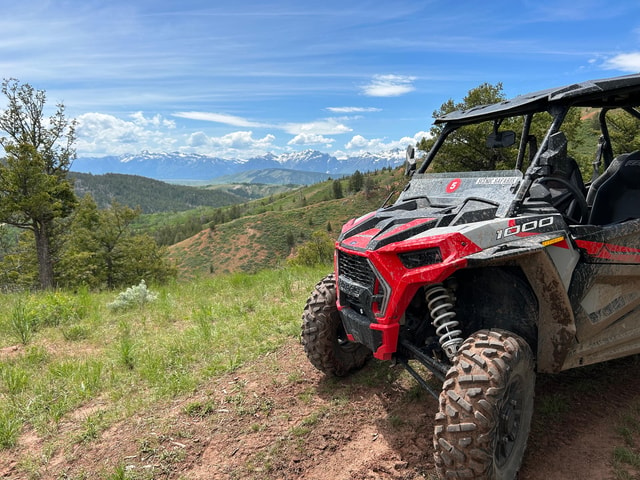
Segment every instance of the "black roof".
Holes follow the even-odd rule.
[[[554,105],[591,107],[598,108],[613,108],[640,105],[640,73],[631,75],[595,80],[591,80],[566,86],[548,89],[518,96],[512,99],[494,104],[475,107],[467,110],[458,110],[439,117],[435,120],[436,124],[446,123],[465,124],[505,117],[514,116],[540,111],[546,111]]]

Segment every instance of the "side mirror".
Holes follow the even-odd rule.
[[[415,149],[411,144],[407,148],[406,153],[405,176],[412,176],[416,169]]]
[[[507,130],[500,132],[494,132],[489,135],[486,142],[486,146],[489,148],[504,148],[509,147],[515,144],[516,139],[516,135],[514,131]]]

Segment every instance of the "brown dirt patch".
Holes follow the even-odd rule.
[[[54,444],[26,431],[17,448],[0,452],[0,479],[28,479],[29,466],[33,478],[52,479],[107,478],[119,469],[132,479],[213,479],[402,480],[435,479],[431,436],[437,404],[433,398],[422,392],[402,370],[375,361],[353,376],[339,381],[327,378],[309,365],[299,344],[293,340],[280,349],[228,375],[214,379],[191,396],[182,397],[113,425],[99,433],[98,438],[80,439],[83,421],[89,415],[96,415],[105,404],[98,400],[63,420],[59,429],[66,432],[67,441]],[[640,388],[633,379],[634,359],[630,359],[593,369],[539,378],[536,394],[541,404],[537,408],[528,448],[519,480],[614,479],[611,463],[613,446],[622,443],[614,428],[619,415],[640,399]],[[543,408],[547,398],[561,399],[571,407],[557,414],[550,413]]]
[[[18,356],[25,348],[21,345],[7,346],[9,347],[0,348],[0,360],[4,360],[12,358]]]

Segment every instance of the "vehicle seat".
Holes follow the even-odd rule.
[[[568,193],[567,183],[574,187],[577,192],[584,197],[586,191],[582,175],[579,166],[574,158],[570,157],[567,153],[567,139],[563,132],[557,132],[550,137],[548,147],[546,151],[542,153],[540,164],[546,170],[545,179],[546,189],[551,197],[550,201],[563,215],[571,217],[577,212],[575,198],[573,194]],[[586,221],[585,217],[582,222]]]
[[[620,222],[632,218],[640,218],[640,151],[621,155],[615,158],[603,174],[594,181],[589,190],[587,197],[587,203],[591,209],[589,223],[595,225],[602,225]]]

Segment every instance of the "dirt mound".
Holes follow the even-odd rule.
[[[373,361],[360,372],[346,379],[338,380],[329,379],[311,367],[298,343],[293,340],[284,347],[233,373],[213,380],[191,396],[180,398],[111,426],[90,438],[83,438],[79,432],[69,444],[52,446],[42,442],[32,433],[24,434],[14,451],[0,453],[0,478],[12,479],[25,478],[26,458],[32,462],[31,469],[44,479],[75,478],[187,479],[276,479],[287,478],[329,480],[395,479],[400,480],[435,479],[432,442],[433,418],[437,408],[436,401],[417,387],[406,373],[385,363]],[[538,398],[561,398],[574,407],[554,414],[537,410],[520,480],[614,479],[611,465],[612,453],[617,437],[613,418],[640,398],[640,387],[634,382],[625,383],[625,396],[618,393],[619,382],[630,378],[631,362],[603,366],[601,374],[616,381],[603,381],[592,390],[573,395],[584,379],[581,373],[540,378],[537,389]],[[102,406],[97,400],[60,425],[60,429],[73,429],[91,414],[94,419]],[[542,401],[542,407],[548,409],[548,402]]]

